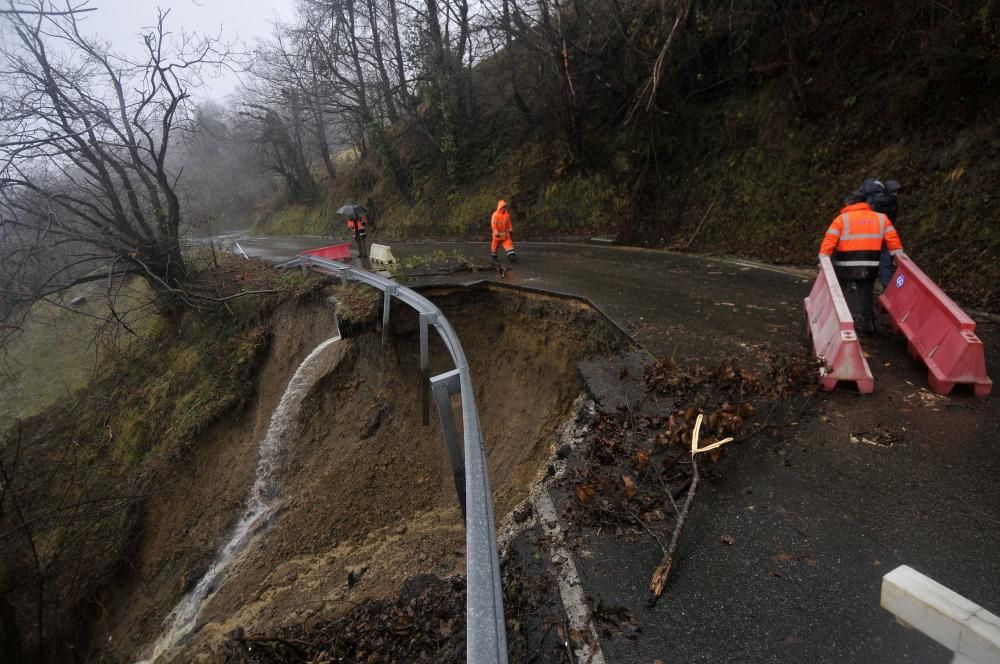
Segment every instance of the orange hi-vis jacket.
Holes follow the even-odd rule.
[[[349,218],[346,223],[349,230],[353,232],[355,236],[366,236],[367,218],[362,216],[356,219],[354,218]]]
[[[506,208],[506,201],[502,199],[498,201],[496,212],[492,214],[491,222],[492,234],[494,240],[503,240],[509,238],[512,230],[512,225],[509,212]]]
[[[859,268],[865,272],[867,279],[878,267],[883,241],[892,255],[903,252],[903,247],[898,235],[887,215],[873,211],[865,201],[844,207],[827,230],[819,251],[820,255],[831,256],[834,266],[838,268]]]

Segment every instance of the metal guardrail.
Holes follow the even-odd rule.
[[[383,313],[383,344],[386,339],[391,301],[394,297],[418,311],[420,324],[420,383],[423,423],[429,424],[429,392],[433,391],[460,501],[465,515],[467,571],[467,661],[471,664],[507,664],[507,649],[501,583],[492,498],[482,434],[469,367],[457,334],[439,309],[428,299],[412,290],[371,272],[354,269],[343,264],[310,256],[301,256],[278,266],[284,268],[301,267],[304,273],[311,267],[340,276],[343,283],[350,279],[381,289],[385,293]],[[454,362],[455,369],[433,377],[429,375],[428,330],[431,325],[435,328]],[[460,394],[463,427],[461,450],[450,397]]]

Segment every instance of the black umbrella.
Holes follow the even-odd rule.
[[[366,211],[364,207],[351,204],[343,206],[336,210],[336,213],[352,217],[359,217],[365,215]]]

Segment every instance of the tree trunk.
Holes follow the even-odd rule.
[[[367,6],[371,31],[372,44],[374,52],[375,61],[382,87],[382,97],[384,101],[387,115],[391,124],[397,123],[399,118],[393,98],[392,87],[384,60],[376,9],[375,0],[367,0]]]
[[[403,53],[398,24],[398,17],[397,4],[396,0],[388,0],[390,24],[393,39],[394,55],[400,97],[403,101],[404,106],[409,109],[411,115],[416,113],[415,102],[409,93],[404,64],[403,59]]]

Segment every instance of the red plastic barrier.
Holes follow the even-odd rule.
[[[824,360],[825,367],[820,370],[820,385],[823,390],[829,391],[834,389],[839,381],[854,381],[860,393],[873,393],[874,379],[863,353],[854,328],[853,320],[834,272],[833,266],[829,257],[823,255],[820,259],[820,270],[809,297],[805,298],[805,307],[815,355]]]
[[[878,301],[889,315],[894,329],[907,337],[910,354],[922,359],[929,369],[929,382],[933,390],[940,394],[948,394],[956,384],[973,384],[976,396],[986,396],[991,392],[992,382],[986,372],[983,342],[975,334],[975,322],[952,300],[909,258],[897,261],[898,266],[892,280]]]
[[[330,260],[342,260],[349,262],[353,259],[350,250],[350,242],[300,252],[300,255],[310,255]]]

